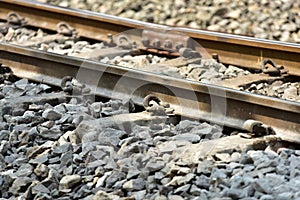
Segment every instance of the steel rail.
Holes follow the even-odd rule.
[[[234,35],[188,28],[174,27],[143,22],[104,14],[81,10],[64,8],[41,3],[18,0],[0,0],[0,19],[5,20],[8,12],[16,12],[26,19],[28,25],[39,27],[51,30],[56,30],[56,24],[62,21],[66,22],[76,29],[81,37],[84,37],[99,40],[105,40],[108,33],[113,34],[117,34],[131,29],[146,28],[155,28],[165,30],[173,30],[187,35],[197,42],[210,54],[217,54],[222,63],[257,69],[261,69],[261,62],[265,59],[270,59],[279,65],[282,65],[289,70],[289,74],[300,76],[300,44],[282,42],[269,40],[259,39],[251,37]],[[136,33],[139,37],[141,32],[137,31]]]
[[[144,97],[150,94],[156,96],[165,102],[169,103],[175,110],[175,114],[182,116],[200,120],[204,120],[226,126],[242,129],[245,122],[250,119],[259,121],[266,125],[270,126],[275,130],[276,134],[284,140],[300,143],[300,104],[298,103],[264,96],[251,94],[246,92],[195,82],[175,78],[127,68],[105,64],[93,61],[50,53],[4,43],[0,43],[0,63],[10,66],[16,75],[25,78],[59,86],[62,78],[65,76],[72,76],[77,78],[84,82],[93,89],[93,93],[110,98],[131,99],[138,104],[142,104]]]

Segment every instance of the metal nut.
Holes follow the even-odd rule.
[[[161,45],[161,43],[159,39],[154,39],[153,42],[153,46],[157,48],[159,48]]]
[[[172,41],[170,40],[166,40],[164,43],[164,47],[167,48],[171,49],[172,47]]]
[[[150,41],[148,37],[143,37],[142,39],[142,43],[145,47],[149,47],[150,43]]]

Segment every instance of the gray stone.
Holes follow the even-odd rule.
[[[43,105],[39,105],[32,103],[34,104],[30,104],[28,108],[29,110],[36,111],[43,110]]]
[[[266,194],[268,195],[263,195],[258,199],[263,200],[274,200],[274,197],[272,195]]]
[[[244,197],[245,197],[244,192],[242,189],[226,189],[223,191],[223,195],[226,197],[229,197],[233,199],[240,199]]]
[[[53,153],[57,154],[61,154],[66,152],[72,150],[72,144],[70,143],[65,143],[65,144],[57,146],[53,149]]]
[[[0,133],[0,140],[8,140],[10,132],[7,130],[1,130]]]
[[[125,178],[129,179],[137,177],[140,173],[140,172],[137,168],[133,167],[129,167],[127,175],[127,177]]]
[[[278,148],[278,153],[280,158],[285,159],[286,159],[294,153],[294,150],[286,148],[280,148],[279,150]]]
[[[240,163],[243,164],[252,164],[253,163],[253,159],[247,154],[243,153],[240,159]]]
[[[138,179],[132,179],[124,183],[123,188],[124,189],[128,191],[138,191],[144,189],[145,185],[145,180],[141,178],[136,178]]]
[[[85,155],[89,152],[92,151],[97,150],[97,145],[100,143],[97,141],[92,141],[94,142],[90,142],[82,143],[82,150],[81,154],[84,155]]]
[[[190,133],[182,133],[184,134],[179,134],[173,137],[175,141],[176,140],[186,140],[192,143],[196,143],[200,141],[201,137],[198,135]]]
[[[162,179],[161,180],[160,182],[164,185],[164,186],[168,184],[171,180],[171,179],[167,177]]]
[[[33,180],[31,178],[27,177],[19,177],[15,179],[12,185],[9,189],[9,191],[13,194],[18,195],[20,191],[21,193],[22,191],[20,190],[27,187],[25,186],[28,186]]]
[[[91,193],[91,191],[90,191],[88,186],[87,185],[83,185],[78,189],[80,190],[77,190],[73,197],[75,199],[83,199],[81,198],[85,197]],[[89,198],[92,199],[92,198],[93,197]]]
[[[36,185],[32,187],[32,194],[44,193],[49,194],[50,192],[50,190],[42,184],[40,183],[36,184]]]
[[[60,165],[61,167],[66,166],[70,166],[68,165],[72,164],[73,160],[73,152],[71,151],[66,151],[68,152],[63,153],[60,158]]]
[[[294,197],[294,193],[292,192],[286,192],[278,194],[278,196],[276,198],[280,200],[291,199],[295,198]]]
[[[112,170],[117,168],[117,165],[113,159],[108,159],[110,160],[106,161],[106,166],[105,164],[104,169],[108,170]]]
[[[256,168],[257,170],[263,168],[272,167],[276,167],[279,163],[275,160],[267,160],[257,165]]]
[[[191,121],[187,120],[182,120],[184,121],[180,121],[180,122],[176,127],[177,130],[183,133],[189,132],[191,130],[196,126],[199,124],[196,122]]]
[[[205,136],[209,134],[212,134],[213,130],[213,128],[209,125],[210,124],[205,123],[201,124],[200,126],[198,126],[191,131],[191,132],[200,136]]]
[[[28,85],[28,80],[26,79],[19,79],[21,80],[17,81],[14,83],[17,88],[23,90],[25,90],[27,85]]]
[[[220,26],[216,24],[212,25],[211,25],[207,27],[207,30],[214,31],[219,31],[220,30]]]
[[[135,199],[136,200],[144,200],[145,199],[146,191],[147,190],[140,190],[142,191],[134,192],[133,191],[133,196]]]
[[[300,172],[299,166],[300,164],[300,159],[299,155],[297,158],[295,155],[291,155],[288,160],[290,161],[290,178],[298,177]]]
[[[81,181],[81,176],[79,175],[67,175],[63,177],[62,178],[59,183],[60,190],[61,189],[67,189],[71,188],[75,185]]]
[[[73,171],[73,166],[71,165],[69,166],[65,167],[67,166],[65,166],[59,169],[62,170],[63,168],[63,175],[72,175]]]
[[[94,160],[96,161],[89,162],[87,165],[87,169],[96,170],[94,169],[100,166],[103,166],[107,163],[105,161],[101,160]]]
[[[175,143],[176,142],[170,141],[166,141],[168,142],[164,142],[158,145],[157,146],[158,149],[161,154],[167,154],[165,153],[171,154],[177,147]]]
[[[116,182],[120,180],[124,180],[126,178],[126,174],[122,172],[118,171],[114,170],[116,171],[112,171],[112,172],[107,178],[105,182],[106,182],[106,187],[111,188]]]
[[[90,107],[90,111],[93,117],[96,118],[100,118],[101,116],[102,106],[102,102],[95,102],[91,104]]]
[[[295,155],[300,156],[300,150],[295,150]]]
[[[213,166],[213,162],[209,160],[204,160],[198,163],[197,172],[199,174],[210,174],[212,172]]]
[[[211,140],[221,138],[223,135],[223,133],[221,132],[217,132],[212,134],[210,139],[213,139]]]
[[[175,165],[170,167],[167,175],[169,176],[180,175],[185,175],[191,172],[191,168],[187,167],[181,167],[179,166]]]
[[[16,176],[21,177],[27,177],[31,175],[33,171],[33,166],[29,164],[26,163],[26,164],[21,165],[17,171],[16,174]]]
[[[126,179],[124,180],[118,181],[114,184],[112,188],[117,189],[122,189],[123,186],[126,181]]]
[[[48,153],[44,153],[39,155],[35,158],[30,160],[29,163],[34,164],[42,164],[47,162],[49,158],[49,154]]]
[[[195,175],[191,173],[189,174],[188,174],[184,176],[174,176],[172,180],[168,183],[167,182],[166,186],[177,186],[184,185],[188,183],[193,179],[194,179]]]
[[[168,198],[164,195],[160,195],[156,196],[154,200],[168,200]]]
[[[193,185],[192,185],[189,191],[191,195],[198,196],[200,196],[201,192],[201,188],[200,190],[197,186]]]
[[[47,121],[43,123],[40,125],[48,129],[52,128],[54,124],[54,121]]]
[[[49,108],[50,109],[46,109],[42,114],[43,118],[50,120],[59,120],[62,116],[62,114],[54,110]]]
[[[215,168],[212,170],[211,177],[211,179],[214,180],[222,180],[226,178],[227,178],[226,170]]]
[[[111,171],[109,172],[105,172],[103,176],[98,179],[96,184],[96,188],[104,186],[105,182],[108,176],[109,177],[110,176],[112,172]]]
[[[44,127],[39,126],[38,129],[39,132],[38,135],[39,136],[44,139],[53,140],[58,140],[61,136],[63,134],[59,129],[55,128],[48,129]]]
[[[165,136],[155,136],[153,139],[153,143],[156,145],[158,145],[162,142],[167,142],[169,137]]]
[[[185,184],[187,185],[184,185],[180,187],[179,187],[173,192],[176,194],[180,194],[188,191],[191,186],[190,184]]]
[[[234,176],[230,178],[231,188],[234,188],[232,189],[236,188],[240,188],[242,185],[243,187],[244,181],[242,176]]]
[[[104,145],[108,145],[117,146],[119,144],[120,140],[123,136],[127,134],[125,131],[118,130],[111,128],[107,128],[100,133],[99,132],[98,140],[100,144]]]
[[[165,174],[161,172],[155,172],[155,175],[154,176],[156,180],[160,180],[164,178],[165,176]]]
[[[284,176],[273,173],[270,173],[265,175],[265,179],[267,180],[269,185],[271,186],[269,187],[275,188],[273,187],[278,186],[285,183],[285,181],[286,181]]]
[[[152,160],[150,161],[149,161],[145,167],[145,168],[149,170],[149,172],[153,172],[157,171],[161,169],[165,166],[165,163],[162,161],[156,160]]]
[[[258,179],[254,181],[253,184],[254,189],[259,192],[267,194],[271,192],[272,189],[268,183],[268,181],[264,179]]]
[[[195,183],[198,187],[208,189],[210,186],[211,185],[210,180],[207,176],[203,175],[201,175],[197,177]]]
[[[48,85],[44,84],[39,84],[38,87],[40,88],[44,91],[50,90],[52,88]]]
[[[231,155],[231,162],[239,162],[241,158],[241,153],[237,152],[233,152]]]
[[[168,198],[170,200],[184,200],[184,198],[178,195],[169,195]]]
[[[34,112],[32,111],[26,111],[27,108],[24,106],[21,105],[13,109],[12,114],[12,116],[22,116],[22,114],[25,119],[26,117],[29,118],[33,116],[31,115],[31,116],[27,114],[27,116],[24,116],[24,113],[27,112],[27,113],[30,112],[32,114],[31,112]]]
[[[219,160],[223,162],[230,162],[231,161],[231,157],[230,154],[226,153],[219,153],[215,154],[215,157]]]
[[[229,172],[233,172],[233,170],[237,169],[241,169],[239,168],[243,167],[243,165],[238,163],[232,162],[230,162],[226,167],[226,168]]]
[[[5,154],[10,148],[10,143],[8,141],[2,140],[4,141],[0,141],[0,151],[2,155],[6,155]]]
[[[102,190],[99,190],[93,197],[92,199],[95,200],[119,200],[120,198],[119,196],[112,194],[106,192]]]
[[[171,129],[170,131],[170,128],[164,128],[164,129],[157,131],[154,133],[154,136],[165,136],[170,137],[174,135],[174,133]]]
[[[63,104],[60,104],[56,105],[53,109],[54,111],[58,113],[63,114],[67,111],[65,105]]]

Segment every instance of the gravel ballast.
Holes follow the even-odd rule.
[[[149,199],[158,200],[167,199],[296,199],[300,197],[299,189],[300,185],[300,151],[281,147],[273,152],[269,147],[264,150],[255,150],[235,151],[219,153],[202,158],[195,163],[184,161],[177,149],[222,137],[226,137],[219,126],[187,120],[182,120],[176,126],[162,120],[153,120],[150,126],[131,124],[131,128],[127,130],[120,127],[106,127],[101,124],[93,124],[93,130],[97,130],[98,138],[88,141],[81,140],[78,134],[78,125],[86,120],[95,122],[113,115],[129,113],[128,103],[117,100],[112,100],[105,102],[87,102],[83,97],[87,94],[84,86],[74,79],[69,81],[67,85],[77,90],[76,97],[71,98],[56,88],[43,84],[33,83],[27,80],[14,77],[8,69],[2,67],[0,89],[1,94],[0,147],[0,197],[6,199],[90,199],[134,199],[138,200]],[[91,130],[87,126],[85,134]]]
[[[140,1],[124,0],[120,1],[116,0],[111,1],[97,0],[37,0],[40,2],[48,3],[61,6],[94,11],[143,21],[169,25],[172,26],[187,26],[193,28],[222,32],[253,36],[259,38],[289,42],[300,43],[300,0],[281,0],[271,1],[265,0],[261,1],[257,0],[214,0],[202,1],[192,0],[160,1],[154,0]]]

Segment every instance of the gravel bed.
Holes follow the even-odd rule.
[[[251,84],[249,87],[245,88],[239,88],[242,90],[257,94],[279,98],[293,101],[300,102],[300,82],[288,82],[286,83],[282,81],[275,81],[271,84],[267,83]]]
[[[199,81],[205,83],[215,83],[222,80],[245,75],[250,74],[250,72],[232,65],[226,66],[222,64],[217,62],[213,59],[202,59],[200,64],[190,64],[186,66],[166,68],[162,67],[156,70],[151,70],[151,65],[149,68],[152,72],[174,77],[181,78],[194,81]],[[142,68],[143,65],[158,64],[168,59],[161,57],[155,56],[151,55],[128,56],[116,57],[110,60],[107,58],[100,60],[102,62],[121,66],[126,67],[146,70],[148,69]]]
[[[153,71],[151,67],[148,68],[153,72],[169,76],[207,83],[214,83],[226,79],[249,74],[250,72],[234,66],[226,66],[211,59],[202,59],[201,64],[191,64],[178,68],[163,68]],[[103,43],[95,43],[91,44],[90,42],[66,37],[65,39],[36,45],[31,47],[33,48],[53,53],[71,56],[75,56],[80,53],[87,53],[87,55],[98,49],[107,48]],[[149,54],[147,55],[143,55],[133,56],[129,55],[119,56],[111,59],[107,57],[99,60],[100,62],[132,68],[139,69],[148,71],[141,66],[150,65],[161,63],[169,59],[165,57],[161,57]],[[8,32],[4,35],[0,36],[0,41],[12,43],[16,41],[20,42],[30,40],[35,40],[35,38],[42,37],[48,35],[40,29],[37,31],[24,28],[17,29],[9,28]]]
[[[135,190],[131,187],[141,187],[139,181],[143,181],[141,189],[145,188],[147,175],[163,168],[164,162],[159,156],[170,151],[182,146],[224,136],[220,127],[186,120],[176,126],[160,122],[154,123],[151,127],[134,125],[132,132],[127,132],[113,128],[107,128],[98,133],[103,140],[83,143],[79,138],[75,130],[81,121],[94,119],[129,112],[127,104],[119,100],[111,100],[107,102],[89,102],[84,98],[90,91],[74,79],[68,81],[66,85],[71,86],[77,95],[73,98],[69,97],[65,98],[63,94],[59,98],[54,98],[57,94],[57,89],[45,84],[32,83],[26,79],[19,79],[13,76],[8,67],[1,67],[0,82],[1,105],[0,132],[0,158],[1,162],[0,169],[0,197],[8,199],[24,198],[35,199],[50,199],[54,198],[65,199],[73,197],[92,199],[95,194],[100,195],[110,191],[114,188],[118,188],[121,196],[131,196]],[[146,165],[145,171],[141,172],[142,164]],[[171,159],[166,155],[166,160]],[[149,189],[149,195],[153,192]]]
[[[40,43],[35,43],[37,45],[29,46],[36,49],[59,54],[72,56],[76,54],[86,52],[90,52],[96,49],[100,49],[104,47],[104,43],[96,43],[92,44],[86,41],[82,41],[77,38],[67,37],[62,38],[64,39]],[[0,33],[0,42],[6,42],[11,43],[18,42],[20,45],[22,42],[33,41],[37,41],[42,38],[50,35],[52,35],[40,29],[34,30],[27,28],[14,28],[10,27],[6,33]]]
[[[300,0],[281,0],[271,1],[265,0],[261,1],[257,0],[244,0],[240,1],[234,0],[218,0],[198,1],[194,0],[158,1],[154,0],[140,1],[125,0],[121,1],[115,0],[111,1],[97,0],[37,0],[37,1],[61,6],[94,11],[144,21],[175,26],[186,26],[214,31],[218,31],[237,34],[248,35],[259,38],[284,41],[300,43]]]
[[[19,79],[13,76],[8,68],[1,67],[0,82],[1,105],[0,136],[0,197],[6,199],[106,199],[117,200],[133,199],[138,200],[151,199],[156,200],[211,199],[295,199],[300,197],[299,189],[300,185],[300,151],[282,148],[275,152],[268,148],[263,151],[232,152],[216,154],[193,164],[182,161],[177,149],[183,147],[226,136],[221,131],[221,127],[194,121],[184,120],[176,125],[169,124],[161,121],[153,121],[151,126],[134,125],[130,132],[120,129],[109,127],[101,129],[97,133],[100,139],[86,142],[79,139],[76,130],[77,125],[84,120],[94,120],[117,114],[128,113],[127,103],[119,100],[111,100],[107,102],[90,102],[84,97],[89,95],[89,90],[83,85],[74,79],[68,81],[66,85],[76,91],[76,97],[64,97],[65,93],[61,93],[62,97],[54,102],[53,96],[59,92],[56,88],[43,84],[32,83],[25,79]],[[48,98],[40,99],[35,96],[47,95]]]

